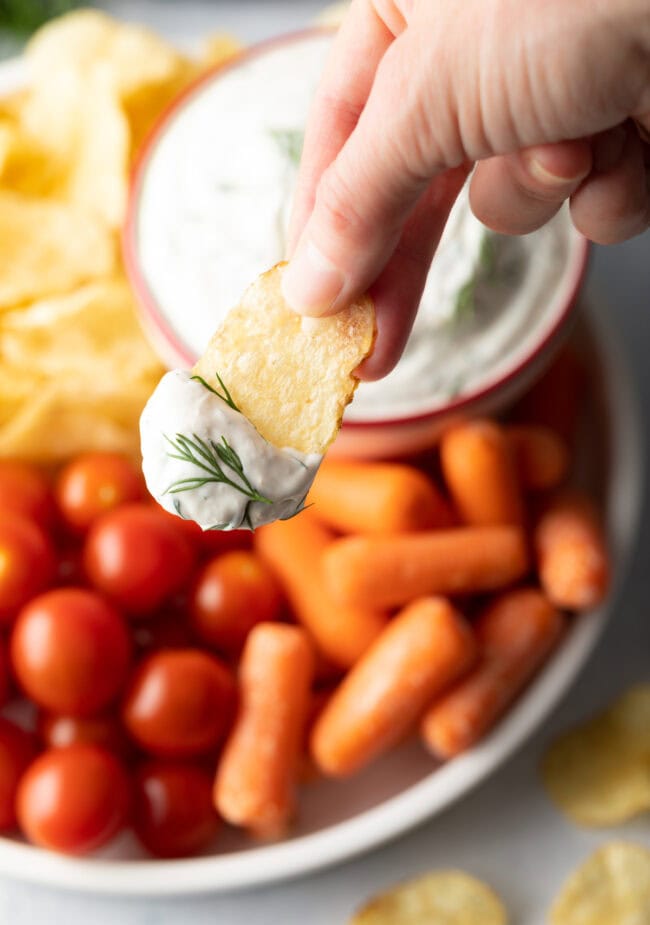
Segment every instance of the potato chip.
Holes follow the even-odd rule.
[[[129,125],[117,98],[104,81],[90,77],[82,81],[70,69],[53,72],[48,83],[38,86],[26,103],[23,112],[23,126],[26,133],[38,138],[49,165],[47,184],[43,189],[43,171],[30,170],[27,176],[40,178],[42,187],[30,191],[70,201],[91,211],[113,228],[119,227],[123,221],[127,201],[131,143]]]
[[[550,915],[550,925],[650,925],[650,851],[642,846],[623,842],[613,842],[603,846],[572,874],[554,903]]]
[[[560,736],[547,750],[542,763],[542,776],[549,795],[564,813],[578,824],[589,826],[615,825],[650,809],[650,686],[640,686],[630,690],[616,701],[611,708],[583,725]]]
[[[69,290],[86,281],[112,273],[115,265],[115,243],[106,226],[85,212],[71,205],[42,200],[7,191],[0,191],[0,309],[47,295]]]
[[[350,0],[342,0],[342,2],[336,2],[327,6],[320,12],[316,18],[316,24],[326,28],[339,28],[341,25],[350,7]]]
[[[269,442],[279,447],[291,447],[303,452],[323,453],[337,434],[345,407],[351,400],[358,381],[353,374],[357,366],[371,352],[375,335],[374,305],[368,297],[363,297],[342,312],[309,325],[303,325],[301,318],[286,305],[281,293],[281,281],[284,265],[280,264],[261,276],[246,291],[239,305],[230,311],[195,368],[199,375],[217,387],[216,373],[221,376],[238,407]]]
[[[133,309],[133,297],[125,281],[117,278],[97,281],[66,294],[41,301],[0,315],[0,454],[45,462],[58,461],[85,449],[108,450],[138,454],[138,420],[145,403],[163,371],[139,327]]]
[[[101,83],[121,107],[131,129],[131,153],[136,149],[163,108],[197,72],[197,66],[158,36],[141,26],[119,22],[98,11],[85,9],[57,18],[38,31],[28,44],[26,52],[35,87],[45,87],[52,76],[69,74],[81,87]]]
[[[370,900],[350,921],[350,925],[507,925],[508,917],[502,902],[491,889],[480,881],[460,871],[451,870],[431,873],[405,883]]]
[[[239,54],[245,46],[232,34],[225,32],[218,32],[208,36],[204,41],[200,58],[201,64],[208,68],[213,68],[225,63]]]

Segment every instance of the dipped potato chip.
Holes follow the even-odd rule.
[[[563,812],[578,824],[589,826],[613,826],[650,809],[650,685],[640,685],[623,694],[608,710],[576,729],[564,733],[547,750],[542,763],[542,777],[548,793]]]
[[[106,226],[87,213],[72,205],[38,199],[7,191],[0,190],[0,309],[55,293],[67,291],[82,283],[111,273],[115,265],[115,243]]]
[[[601,847],[579,868],[571,875],[553,905],[549,919],[550,925],[650,925],[650,850],[639,845],[622,842],[613,842]]]
[[[475,878],[461,871],[450,870],[431,873],[405,883],[370,900],[350,921],[349,925],[507,925],[508,919],[507,913],[501,901],[489,887]]]
[[[195,372],[218,389],[217,373],[227,385],[235,404],[267,441],[278,447],[291,447],[303,452],[323,454],[338,433],[345,407],[351,400],[358,381],[353,372],[371,350],[375,335],[374,307],[369,297],[363,297],[342,312],[306,326],[298,315],[287,306],[281,292],[281,281],[284,265],[280,264],[261,276],[246,291],[239,305],[230,311],[195,368]]]

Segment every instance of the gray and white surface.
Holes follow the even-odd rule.
[[[0,921],[17,925],[116,925],[329,925],[343,925],[353,909],[370,893],[428,868],[458,866],[487,880],[505,897],[514,925],[545,925],[548,904],[570,869],[600,843],[614,837],[630,838],[650,846],[650,817],[609,832],[585,832],[568,825],[549,804],[538,782],[537,765],[544,744],[554,732],[589,714],[631,681],[650,678],[650,570],[647,565],[647,551],[650,547],[650,518],[646,509],[636,555],[622,595],[594,658],[551,719],[514,759],[471,795],[411,834],[364,857],[315,876],[271,888],[217,898],[146,900],[99,899],[0,880]],[[118,15],[147,22],[178,40],[191,41],[200,32],[229,29],[249,41],[308,24],[321,5],[317,0],[233,0],[229,2],[118,0],[102,4]],[[589,276],[591,290],[608,303],[622,339],[643,408],[650,410],[650,234],[622,246],[595,250]]]

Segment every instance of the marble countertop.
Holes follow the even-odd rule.
[[[403,838],[358,859],[321,873],[276,887],[218,897],[171,899],[109,899],[54,891],[0,879],[0,921],[14,925],[87,925],[209,925],[344,925],[351,911],[373,892],[428,868],[458,866],[490,882],[506,900],[515,925],[545,925],[548,904],[570,870],[599,843],[621,836],[650,845],[649,817],[608,832],[582,831],[571,826],[552,808],[538,783],[537,766],[542,747],[552,733],[587,715],[632,681],[650,677],[650,574],[643,554],[650,546],[650,520],[646,509],[635,559],[607,631],[591,661],[553,716],[510,762],[461,802]],[[156,2],[152,0],[117,1],[101,4],[117,14],[148,22],[177,39],[190,41],[199,32],[228,29],[250,41],[307,24],[321,4],[310,0],[236,0],[229,2]],[[609,304],[624,345],[643,409],[650,409],[650,234],[625,245],[594,251],[589,274],[589,286]]]

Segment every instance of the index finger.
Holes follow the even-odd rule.
[[[288,256],[292,253],[314,205],[316,189],[322,173],[334,159],[355,127],[369,95],[378,64],[395,36],[377,13],[372,0],[354,0],[336,37],[312,105],[307,125],[288,236]]]

